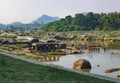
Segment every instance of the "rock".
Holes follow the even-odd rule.
[[[114,54],[114,52],[110,53],[113,54]]]
[[[118,77],[120,77],[120,69],[118,72]]]
[[[91,69],[91,65],[90,62],[84,59],[80,59],[76,61],[73,66],[73,69],[79,70],[82,69]]]
[[[120,54],[120,49],[119,51],[117,51],[113,54]]]
[[[104,72],[106,73],[110,73],[115,72],[119,70],[120,70],[120,68],[111,68],[113,69],[108,69]]]
[[[101,65],[98,64],[95,66],[99,67]]]

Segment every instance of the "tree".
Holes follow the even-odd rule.
[[[41,28],[44,30],[47,31],[78,31],[85,30],[83,31],[94,30],[106,30],[104,31],[109,30],[116,30],[120,29],[120,12],[115,12],[106,14],[104,13],[99,14],[91,12],[89,12],[89,13],[85,15],[83,14],[76,14],[75,17],[69,16],[71,15],[64,17],[66,18],[61,19],[61,20],[49,23]]]

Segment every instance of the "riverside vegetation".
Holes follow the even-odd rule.
[[[78,13],[73,17],[69,15],[70,16],[67,16],[64,18],[58,21],[52,22],[44,26],[42,29],[46,31],[56,31],[60,32],[64,31],[62,32],[67,31],[83,31],[98,30],[102,30],[106,31],[111,30],[109,31],[114,30],[119,30],[120,28],[120,20],[119,22],[120,16],[120,12],[116,12],[105,14],[107,13],[100,13],[102,14],[90,12],[85,14]]]

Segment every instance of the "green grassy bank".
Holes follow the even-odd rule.
[[[0,83],[113,83],[115,82],[106,81],[108,80],[103,80],[96,78],[92,77],[79,74],[70,72],[64,70],[53,68],[46,66],[44,66],[33,64],[26,62],[16,59],[10,57],[4,56],[1,54],[0,55]]]

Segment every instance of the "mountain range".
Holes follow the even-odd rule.
[[[27,28],[32,27],[42,27],[40,26],[51,22],[53,22],[61,19],[58,17],[54,17],[47,15],[42,15],[42,16],[36,19],[30,23],[25,24],[21,22],[14,22],[10,24],[4,24],[0,23],[0,28],[5,28],[9,26],[16,27],[20,27],[25,28],[29,27]]]

